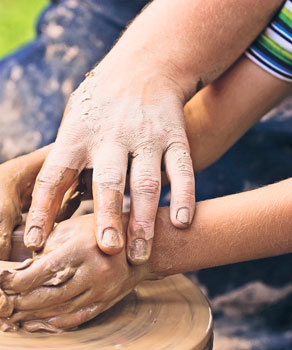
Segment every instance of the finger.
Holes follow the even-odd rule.
[[[43,332],[55,334],[58,334],[62,332],[62,330],[50,325],[45,321],[40,320],[36,321],[35,320],[31,321],[23,322],[21,325],[22,330],[23,330],[26,332],[32,333],[37,332]],[[14,329],[12,327],[17,330],[18,329],[16,325],[13,325],[8,324],[8,328],[6,329],[9,331]]]
[[[61,304],[86,292],[84,284],[84,276],[81,276],[84,272],[82,268],[79,268],[74,275],[70,277],[60,285],[55,286],[51,285],[37,288],[28,293],[24,295],[17,295],[14,300],[15,308],[19,311],[32,310],[43,309],[51,307],[58,304]]]
[[[172,224],[179,228],[186,228],[191,224],[195,210],[195,181],[192,160],[190,156],[187,140],[186,143],[174,143],[169,146],[164,157],[166,172],[171,184],[171,194],[170,215]]]
[[[28,214],[25,231],[24,240],[26,246],[34,250],[37,250],[41,248],[52,229],[58,212],[60,208],[65,193],[72,184],[78,175],[78,171],[67,168],[50,165],[50,159],[47,159],[37,178],[32,197],[32,204]]]
[[[161,186],[161,161],[162,153],[158,150],[153,150],[149,146],[137,151],[132,161],[130,176],[130,183],[131,205],[130,216],[127,234],[127,253],[129,261],[136,265],[146,262],[151,254],[152,241],[154,234],[154,224],[158,206]]]
[[[33,332],[41,330],[47,330],[53,332],[57,332],[61,330],[68,330],[77,327],[82,324],[92,319],[96,316],[103,311],[103,305],[100,303],[94,303],[87,306],[75,312],[56,316],[44,320],[38,321],[33,321],[23,322],[22,327],[25,331]]]
[[[126,174],[127,169],[128,157],[127,152],[119,146],[112,145],[108,145],[99,150],[94,156],[93,185],[94,211],[97,243],[102,251],[108,254],[116,254],[120,252],[124,245],[124,241],[121,218],[122,214],[122,208]]]
[[[16,332],[18,330],[18,326],[14,324],[9,320],[11,319],[4,318],[0,318],[0,331],[3,332]]]
[[[83,307],[79,310],[74,312],[62,315],[59,314],[54,317],[49,318],[47,321],[49,325],[58,329],[71,329],[76,327],[92,319],[101,313],[109,309],[110,308],[122,299],[128,294],[130,293],[132,289],[128,289],[111,300],[106,302],[100,301],[95,302],[90,304]]]
[[[15,314],[10,318],[11,322],[14,327],[20,322],[24,330],[32,332],[41,330],[45,330],[53,332],[58,332],[61,330],[71,329],[80,325],[83,323],[88,321],[111,307],[122,299],[128,294],[130,293],[131,289],[129,289],[120,294],[108,302],[91,302],[94,298],[94,294],[89,290],[75,298],[70,300],[67,302],[50,308],[31,311],[23,311]]]
[[[4,202],[7,201],[11,202],[11,198],[7,198],[5,201],[5,198],[1,204],[0,202],[0,260],[8,260],[11,252],[12,233],[14,229],[17,225],[21,224],[22,218],[21,212],[18,206],[14,204],[8,205]]]
[[[63,302],[61,300],[54,304],[50,306],[45,307],[39,302],[37,310],[32,307],[25,310],[19,310],[16,305],[15,310],[17,311],[9,319],[14,323],[33,320],[43,319],[73,312],[78,310],[92,303],[92,295],[93,295],[91,291],[84,291],[78,295],[73,297],[67,301]]]
[[[76,253],[74,257],[74,261],[72,261],[72,256],[67,257],[62,250],[56,249],[50,253],[36,260],[24,270],[5,270],[0,273],[0,287],[6,291],[4,292],[11,294],[28,292],[32,290],[40,287],[45,284],[54,285],[58,285],[65,282],[74,275],[80,262]],[[75,253],[72,250],[72,255]]]

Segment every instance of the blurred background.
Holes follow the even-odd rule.
[[[35,25],[38,15],[44,7],[48,5],[49,1],[47,0],[1,0],[0,5],[0,59],[7,54],[16,50],[20,46],[32,40],[35,36]]]

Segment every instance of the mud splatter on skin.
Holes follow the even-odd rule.
[[[5,270],[0,273],[0,281],[3,291],[7,293],[18,293],[14,306],[17,322],[25,322],[45,317],[44,321],[51,326],[63,329],[69,327],[67,321],[70,321],[70,328],[81,322],[75,313],[64,316],[60,311],[65,309],[67,300],[80,311],[85,305],[94,305],[101,301],[100,305],[105,308],[118,299],[142,279],[172,274],[268,256],[288,253],[291,249],[290,195],[291,179],[257,190],[206,201],[198,203],[196,222],[191,228],[184,231],[184,235],[171,224],[169,217],[169,208],[161,208],[157,216],[155,242],[150,262],[139,267],[134,267],[127,264],[125,250],[120,254],[110,257],[100,252],[96,245],[94,229],[95,225],[94,216],[90,215],[66,221],[58,225],[48,240],[43,253],[23,271]],[[291,293],[291,286],[287,286],[286,290],[276,291],[274,295],[278,297]],[[53,291],[43,287],[49,281],[55,284],[60,282]],[[123,233],[127,226],[129,217],[126,213],[123,217]],[[89,306],[87,317],[94,317],[102,308],[91,314]],[[224,305],[224,298],[217,305]],[[48,313],[55,313],[54,318],[51,314],[47,319]],[[70,268],[75,269],[71,277]],[[39,302],[43,308],[39,311]],[[32,310],[38,310],[32,316]],[[270,229],[263,223],[268,223]]]
[[[146,260],[149,256],[154,232],[154,222],[158,204],[161,182],[161,163],[164,155],[165,166],[173,188],[171,219],[176,226],[183,228],[189,225],[193,217],[195,204],[194,197],[194,176],[186,132],[181,95],[166,78],[161,78],[154,82],[153,74],[150,74],[148,87],[132,87],[133,77],[126,76],[123,84],[130,87],[128,92],[121,91],[118,83],[114,86],[110,83],[108,70],[102,63],[87,74],[85,79],[71,96],[55,143],[42,170],[42,174],[48,173],[45,181],[48,194],[54,193],[54,204],[63,200],[56,194],[58,185],[52,189],[53,181],[61,168],[66,172],[74,170],[79,173],[86,168],[93,168],[94,199],[103,202],[105,208],[111,205],[110,191],[117,191],[117,198],[121,198],[124,191],[129,158],[131,163],[130,183],[132,204],[128,235],[129,246],[142,247],[134,244],[134,238],[145,240],[147,255],[143,254]],[[119,247],[116,252],[123,246],[121,236],[121,214],[112,212],[107,214],[96,204],[95,214],[99,224],[97,239],[100,248],[108,254],[109,250],[102,244],[102,236],[107,241],[107,245]],[[45,218],[47,227],[51,227],[55,219],[53,211],[39,199],[33,201],[31,211],[35,211],[34,206],[42,208],[38,215]],[[26,233],[34,226],[44,228],[34,222],[33,217],[29,215]],[[34,199],[38,197],[39,185],[35,185]],[[118,200],[117,207],[122,208],[122,201]],[[99,219],[102,213],[104,218],[101,225]],[[188,213],[182,215],[181,209]],[[47,229],[43,229],[47,237]],[[99,191],[100,187],[105,191]],[[44,191],[42,198],[46,196]]]
[[[64,329],[75,327],[105,310],[128,294],[147,274],[147,269],[135,268],[128,265],[125,252],[113,257],[106,256],[96,247],[93,216],[83,216],[58,225],[48,240],[43,252],[27,264],[17,269],[3,270],[0,275],[0,284],[3,290],[0,296],[0,314],[3,319],[0,318],[0,329],[6,331],[22,327],[29,331],[36,331],[44,329],[58,332]],[[79,318],[79,312],[84,309],[85,318]],[[11,298],[5,295],[5,291],[15,294]],[[10,323],[5,319],[10,315]],[[47,288],[47,286],[54,286],[54,288]],[[85,235],[80,235],[81,230]],[[38,309],[41,304],[43,309]]]
[[[0,249],[0,260],[5,260],[9,258],[11,246],[11,235],[14,228],[22,222],[22,213],[27,212],[31,202],[33,188],[39,171],[51,147],[51,145],[27,155],[19,157],[0,165]],[[87,192],[87,188],[91,183],[90,172],[77,179],[73,187],[68,192],[62,208],[62,218],[68,218],[73,214],[81,200],[81,196],[75,197],[76,192],[80,189]],[[36,220],[40,221],[44,224],[45,220],[39,216],[36,211]],[[70,205],[74,200],[75,206]]]

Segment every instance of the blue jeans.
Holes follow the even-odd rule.
[[[20,154],[29,152],[54,141],[66,102],[70,94],[83,79],[84,75],[107,53],[126,26],[149,1],[142,0],[63,0],[53,2],[40,17],[37,26],[37,37],[35,41],[25,46],[0,62],[0,163]],[[251,342],[250,350],[255,343],[261,350],[292,349],[292,334],[287,332],[292,329],[292,292],[281,293],[283,287],[291,282],[291,273],[292,259],[291,255],[204,270],[189,274],[189,278],[197,278],[205,287],[214,306],[216,321],[217,337],[224,336],[238,340],[237,349],[241,349],[241,343]],[[197,201],[234,193],[275,182],[292,176],[292,128],[291,107],[289,103],[275,114],[273,118],[260,123],[251,130],[224,156],[212,166],[197,176]],[[264,284],[274,288],[279,293],[263,307],[260,300],[255,301],[254,308],[247,314],[243,298],[251,298],[251,291],[261,294]],[[167,205],[169,200],[169,190],[164,188],[161,198],[161,205]],[[229,305],[227,301],[221,305],[216,298],[228,294]],[[227,312],[233,308],[238,317],[234,317]]]
[[[147,0],[64,0],[62,1],[54,1],[40,16],[37,26],[37,37],[35,41],[25,46],[18,51],[0,61],[0,159],[0,163],[19,154],[31,151],[54,141],[66,102],[70,94],[84,78],[84,74],[88,71],[105,56],[126,26],[147,3]]]

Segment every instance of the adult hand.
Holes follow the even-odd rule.
[[[37,179],[33,194],[33,199],[26,224],[25,237],[25,245],[37,251],[42,247],[52,229],[65,193],[84,168],[93,168],[93,190],[96,240],[101,250],[109,254],[115,254],[121,251],[124,245],[121,220],[123,196],[128,165],[130,165],[130,185],[131,205],[130,218],[127,233],[127,251],[129,260],[134,264],[142,263],[149,259],[154,232],[154,224],[159,200],[161,181],[161,166],[164,166],[171,184],[171,221],[177,228],[185,228],[191,223],[194,213],[195,204],[194,187],[194,175],[185,128],[183,108],[184,98],[181,89],[174,83],[169,69],[162,69],[158,63],[141,62],[139,55],[129,63],[120,50],[115,47],[105,59],[92,71],[87,76],[71,97],[55,143],[44,164]]]
[[[1,330],[14,329],[19,326],[29,331],[45,330],[53,332],[73,328],[89,320],[110,307],[121,299],[133,289],[137,284],[148,276],[148,272],[144,266],[135,267],[128,264],[125,250],[116,256],[109,256],[102,253],[96,245],[93,216],[88,215],[61,222],[54,230],[45,244],[44,251],[33,260],[28,260],[21,267],[0,272],[0,286],[7,294],[2,293],[5,303],[1,298],[0,317]]]

